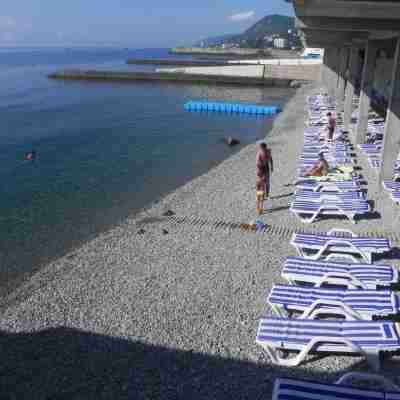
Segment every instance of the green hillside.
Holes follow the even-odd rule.
[[[268,15],[257,22],[243,33],[235,35],[229,35],[206,39],[201,42],[205,47],[214,46],[218,46],[230,44],[242,47],[257,48],[267,48],[272,46],[273,40],[273,36],[282,38],[287,40],[288,47],[301,47],[301,43],[295,28],[295,21],[293,17],[273,14],[275,15]]]
[[[294,30],[294,19],[295,18],[281,15],[270,15],[263,18],[243,33],[241,36],[246,39],[253,39],[258,40],[265,37],[266,35],[277,34],[282,34],[287,35],[288,30]]]

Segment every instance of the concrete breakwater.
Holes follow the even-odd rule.
[[[78,70],[62,70],[49,74],[48,78],[52,79],[75,80],[100,81],[117,81],[128,82],[149,81],[204,84],[229,84],[240,85],[284,87],[289,87],[291,83],[291,79],[278,79],[248,76],[210,75],[156,72],[157,73],[137,72],[92,71]]]
[[[201,60],[181,60],[159,59],[128,59],[126,64],[133,65],[155,65],[164,66],[162,65],[171,66],[224,66],[229,65],[228,61],[223,61]]]

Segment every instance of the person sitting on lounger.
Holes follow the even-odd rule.
[[[319,161],[306,171],[304,175],[305,177],[316,176],[323,176],[327,175],[329,170],[329,166],[324,156],[324,152],[320,152],[319,155]]]

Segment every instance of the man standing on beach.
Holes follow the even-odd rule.
[[[265,186],[265,199],[269,198],[270,188],[270,175],[273,171],[273,161],[270,149],[269,150],[265,142],[261,142],[259,146],[256,156],[256,162],[257,176],[261,176],[264,178]]]

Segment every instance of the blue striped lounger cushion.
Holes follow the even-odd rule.
[[[400,182],[392,181],[385,181],[381,184],[383,184],[384,189],[390,192],[396,190],[396,191],[400,191]]]
[[[284,265],[282,273],[282,277],[290,282],[296,282],[312,284],[319,284],[326,276],[330,275],[339,282],[338,285],[342,285],[347,276],[354,287],[360,287],[366,289],[375,289],[380,286],[389,286],[394,283],[398,282],[398,272],[396,268],[389,265],[378,264],[354,263],[309,260],[301,257],[288,257]]]
[[[391,197],[394,202],[399,203],[400,201],[400,190],[396,191],[392,191],[390,194]]]
[[[335,304],[329,302],[337,302],[350,308],[363,319],[371,320],[373,316],[386,316],[398,313],[399,299],[397,295],[391,290],[356,290],[324,288],[311,288],[288,285],[276,284],[273,287],[268,297],[268,301],[272,306],[283,310],[283,315],[288,311],[292,311],[303,312],[309,310],[317,302],[322,300],[327,302],[321,304],[320,309],[337,308]]]
[[[354,168],[354,164],[352,160],[350,159],[335,159],[335,160],[327,158],[327,162],[332,164],[333,163],[338,166],[347,167],[349,168],[352,167]],[[303,160],[299,160],[298,164],[298,168],[308,168],[313,166],[316,164],[316,160],[304,159]]]
[[[317,192],[306,190],[297,190],[295,193],[295,199],[298,200],[312,201],[319,202],[323,199],[338,201],[355,200],[365,200],[363,192],[352,190],[354,191],[338,192],[334,193],[324,192]]]
[[[370,211],[370,207],[366,200],[343,200],[345,201],[337,200],[327,200],[323,199],[319,202],[307,200],[299,200],[295,198],[290,207],[290,211],[292,212],[304,222],[313,222],[319,215],[341,216],[345,216],[354,222],[355,215],[362,215],[367,213]]]
[[[342,338],[350,341],[364,350],[370,349],[374,351],[394,351],[400,349],[400,342],[395,323],[387,321],[355,321],[333,320],[292,319],[273,317],[265,317],[260,320],[257,335],[257,343],[261,344],[266,341],[274,349],[300,350],[312,340],[317,337],[323,337],[325,340],[322,345],[318,347],[318,352],[333,352],[354,353],[355,350],[344,344],[335,343],[333,340]]]
[[[318,154],[322,151],[325,155],[334,156],[347,157],[351,157],[351,153],[349,150],[342,148],[319,148],[315,146],[304,146],[301,153],[301,157],[311,157],[315,159],[318,159],[319,155]]]
[[[338,207],[342,210],[353,212],[355,214],[364,213],[369,210],[368,202],[362,199],[338,200],[330,200],[318,202],[299,200],[295,199],[295,200],[292,204],[292,210],[307,213],[317,211],[320,206],[324,206],[326,209]]]
[[[272,400],[389,400],[389,396],[385,398],[385,394],[380,391],[361,389],[350,386],[345,386],[334,384],[328,384],[309,381],[303,381],[292,379],[280,378],[275,381],[273,392]],[[390,398],[390,400],[395,400],[395,398]]]
[[[305,190],[320,191],[326,191],[343,192],[352,190],[356,190],[360,189],[359,181],[355,180],[343,181],[336,182],[328,181],[324,181],[324,182],[312,180],[307,181],[300,182],[296,186],[297,188]]]
[[[350,166],[354,164],[352,159],[347,157],[348,158],[339,157],[341,156],[335,157],[326,156],[326,161],[332,165],[332,163],[338,164],[341,165],[346,165]],[[310,166],[315,165],[318,159],[316,158],[304,157],[300,157],[299,164],[301,166],[309,165]]]
[[[307,254],[303,251],[318,251],[328,246],[334,241],[335,252],[341,251],[346,252],[357,250],[366,253],[384,253],[389,251],[391,247],[389,240],[385,238],[361,237],[341,237],[333,234],[325,233],[318,234],[306,233],[295,233],[290,243],[295,246],[301,256],[305,257]]]
[[[353,162],[352,158],[347,155],[343,154],[332,154],[328,153],[330,154],[325,154],[325,158],[329,165],[329,162],[334,162],[337,164],[353,164]],[[314,164],[318,161],[319,157],[318,156],[316,157],[307,153],[303,153],[299,158],[299,162],[300,164],[306,162],[311,163],[309,162],[313,162]]]

